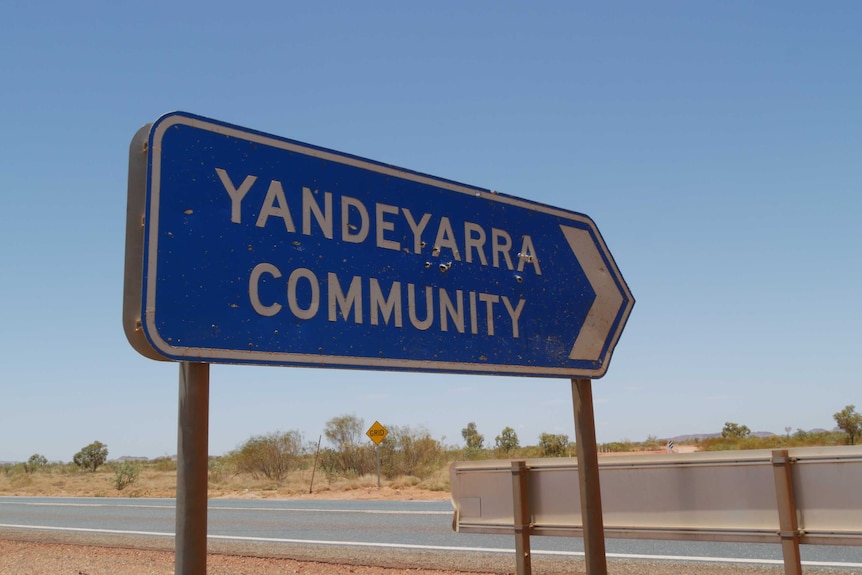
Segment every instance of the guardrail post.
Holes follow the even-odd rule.
[[[775,481],[777,505],[779,518],[779,533],[781,540],[785,575],[802,575],[800,549],[799,544],[800,534],[793,485],[791,465],[793,461],[789,456],[788,450],[773,450],[772,455],[772,461]]]
[[[531,575],[530,537],[531,527],[531,514],[529,505],[528,478],[529,469],[524,460],[512,461],[514,516],[514,523],[517,575]]]

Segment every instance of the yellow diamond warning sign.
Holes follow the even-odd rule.
[[[366,431],[366,435],[377,445],[381,443],[388,433],[388,430],[384,427],[376,420],[372,426]]]

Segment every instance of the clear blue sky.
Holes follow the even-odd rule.
[[[34,452],[65,462],[94,439],[108,444],[111,456],[175,454],[178,365],[145,360],[127,344],[121,322],[128,145],[137,129],[168,111],[182,110],[588,214],[596,221],[637,301],[606,376],[593,384],[599,442],[720,431],[727,420],[765,431],[834,427],[832,414],[849,404],[862,405],[860,334],[862,269],[862,4],[855,2],[619,2],[602,4],[493,2],[214,2],[203,3],[21,2],[6,5],[0,45],[0,439],[0,461],[25,460]],[[575,434],[568,380],[341,371],[298,368],[216,366],[212,367],[210,453],[224,454],[252,435],[295,428],[315,442],[330,417],[353,413],[370,423],[423,426],[448,444],[462,443],[461,429],[474,420],[489,444],[506,425],[516,429],[522,444],[534,444],[540,432]]]

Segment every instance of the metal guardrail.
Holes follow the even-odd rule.
[[[862,446],[820,448],[797,448],[777,451],[761,450],[658,455],[606,456],[598,458],[605,537],[773,543],[782,543],[786,564],[799,563],[799,544],[862,545]],[[576,460],[572,458],[503,460],[452,463],[450,470],[454,513],[453,530],[466,533],[516,534],[522,536],[579,536],[583,534]]]

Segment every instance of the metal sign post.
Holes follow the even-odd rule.
[[[175,575],[206,575],[208,478],[209,368],[209,364],[180,362],[178,432],[175,557]]]
[[[587,575],[607,575],[607,567],[599,474],[592,393],[590,379],[572,379],[572,389],[576,435],[576,444],[583,530],[586,570]]]
[[[380,461],[379,444],[376,444],[375,447],[376,460],[377,476],[377,486],[379,490],[381,487],[381,470]]]

